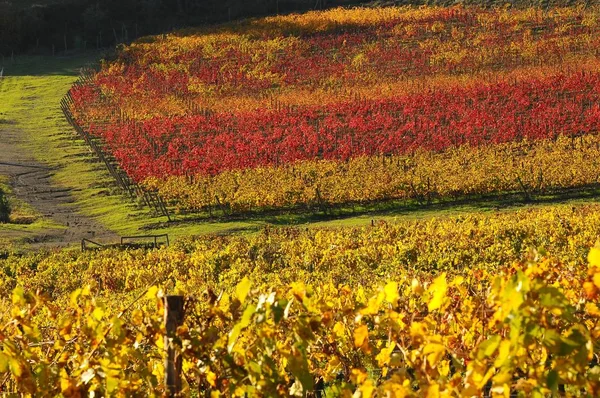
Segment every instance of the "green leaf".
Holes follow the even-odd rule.
[[[581,349],[585,348],[586,340],[578,331],[574,331],[567,337],[563,336],[556,330],[551,329],[545,331],[544,341],[545,345],[554,353],[560,356],[567,356],[577,349]]]
[[[547,381],[547,387],[555,394],[558,390],[558,384],[559,376],[557,370],[553,370],[548,373],[546,383]]]
[[[241,331],[249,325],[253,315],[256,311],[256,307],[253,305],[249,305],[245,310],[240,321],[233,327],[229,334],[228,339],[228,344],[227,349],[230,354],[235,344],[241,333]]]
[[[92,317],[97,321],[101,321],[105,313],[103,309],[99,307],[97,307],[93,310],[92,315]]]
[[[561,335],[556,331],[552,329],[550,329],[545,331],[544,335],[544,339],[543,341],[546,346],[553,352],[556,352],[561,342]]]
[[[241,324],[243,328],[247,327],[250,323],[252,316],[256,311],[256,306],[253,305],[249,305],[245,310],[242,316],[240,323]]]
[[[240,334],[242,330],[242,328],[240,324],[236,324],[232,329],[229,334],[228,338],[228,342],[227,349],[228,353],[231,353]]]
[[[284,310],[287,305],[287,301],[282,299],[276,302],[272,305],[271,310],[272,310],[275,323],[279,323],[284,316]]]
[[[498,347],[501,341],[501,337],[497,335],[493,335],[480,345],[477,354],[477,359],[481,360],[482,359],[487,358],[492,356]]]
[[[17,378],[21,377],[23,372],[23,369],[20,362],[17,359],[13,358],[8,358],[8,363],[11,373]]]
[[[26,303],[24,290],[21,286],[18,286],[13,290],[12,295],[12,303],[15,305],[23,305]]]
[[[561,336],[561,342],[558,355],[566,356],[572,353],[579,348],[581,350],[585,348],[587,341],[585,337],[579,332],[575,330],[567,337]]]
[[[262,373],[262,369],[260,365],[256,362],[255,361],[251,361],[248,363],[248,367],[250,371],[257,375],[259,375]]]
[[[297,380],[299,380],[305,392],[314,390],[314,381],[307,362],[306,357],[302,351],[298,350],[297,355],[294,355],[289,358],[289,367],[292,374]]]
[[[9,358],[6,354],[0,353],[0,373],[4,373],[8,371],[9,362]]]
[[[116,316],[112,319],[113,328],[112,326],[112,333],[113,335],[118,337],[120,342],[123,338],[127,337],[126,336],[126,330],[123,329],[124,321]]]
[[[106,392],[109,394],[116,391],[119,386],[119,381],[117,378],[111,377],[107,377],[106,380]]]
[[[544,307],[551,308],[562,308],[568,305],[568,301],[564,295],[560,290],[554,287],[547,287],[540,288],[538,291],[540,295],[540,302]]]

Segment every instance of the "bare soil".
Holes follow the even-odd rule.
[[[24,231],[18,231],[0,228],[0,237],[6,237],[11,239],[21,239],[35,247],[45,246],[50,247],[67,246],[80,242],[84,238],[102,242],[115,242],[118,236],[107,229],[91,218],[79,213],[74,205],[70,190],[55,185],[52,181],[53,169],[35,160],[24,148],[25,138],[20,131],[9,124],[3,123],[0,127],[0,174],[9,177],[14,196],[19,200],[27,203],[38,212],[41,217],[54,221],[65,228],[55,229]]]

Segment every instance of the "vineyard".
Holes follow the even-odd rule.
[[[272,229],[253,236],[206,237],[184,240],[159,250],[109,250],[93,252],[66,251],[29,254],[10,254],[1,262],[0,290],[4,299],[0,316],[3,349],[0,354],[0,389],[40,395],[148,395],[164,393],[162,295],[175,293],[186,295],[186,322],[177,329],[176,341],[183,357],[184,393],[235,396],[346,395],[375,396],[465,396],[482,395],[505,396],[517,392],[528,397],[559,393],[597,395],[599,388],[597,353],[599,330],[600,249],[591,246],[600,232],[599,205],[588,205],[452,218],[341,229]]]
[[[251,20],[204,30],[190,30],[141,40],[121,50],[114,61],[105,62],[100,71],[70,91],[69,113],[81,128],[104,143],[105,148],[132,180],[184,211],[232,214],[261,209],[299,209],[408,199],[423,202],[518,191],[526,195],[597,186],[599,171],[594,153],[600,117],[600,49],[600,8],[511,9],[389,7],[345,9]]]
[[[460,6],[355,7],[253,19],[147,37],[122,46],[95,69],[85,69],[54,112],[63,112],[85,150],[76,159],[94,165],[89,172],[68,174],[72,153],[57,159],[56,171],[65,179],[82,178],[109,198],[115,192],[111,177],[121,190],[153,210],[169,222],[143,223],[133,214],[111,214],[118,206],[97,210],[94,215],[136,229],[114,246],[85,238],[80,249],[53,249],[31,252],[17,246],[0,247],[0,396],[357,397],[499,397],[600,396],[600,205],[596,201],[600,188],[600,9],[591,3],[584,6],[535,8]],[[141,246],[125,246],[122,241],[160,232],[168,245]],[[172,231],[210,231],[217,222],[228,224],[221,234],[168,238]],[[289,227],[273,226],[317,220],[320,213],[328,224]],[[256,220],[255,232],[248,228],[236,230],[239,221]],[[14,98],[26,98],[34,87],[27,85]],[[175,311],[169,300],[176,300],[183,306]],[[4,219],[0,192],[0,223]]]

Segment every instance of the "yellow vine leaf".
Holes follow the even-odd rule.
[[[145,295],[146,299],[150,299],[149,300],[157,298],[158,288],[157,286],[153,286],[149,288]]]
[[[354,335],[354,343],[355,347],[362,347],[365,342],[368,338],[368,329],[366,325],[361,325],[355,330]]]
[[[510,341],[506,340],[504,340],[500,343],[497,356],[495,361],[494,364],[495,367],[500,367],[504,365],[507,361],[509,358],[511,345]]]
[[[238,300],[243,304],[250,290],[251,283],[249,279],[245,276],[240,283],[236,286],[235,293]]]
[[[600,310],[596,304],[594,303],[586,303],[585,308],[587,313],[595,317],[599,317],[600,315]]]
[[[431,298],[428,305],[428,310],[431,311],[438,309],[442,306],[444,298],[446,297],[447,285],[446,277],[446,273],[442,273],[441,275],[436,278],[428,290],[431,295]]]
[[[364,398],[371,398],[373,395],[374,390],[375,392],[375,387],[373,381],[371,380],[366,380],[361,386],[359,389],[362,394],[361,397]]]
[[[13,290],[12,295],[12,304],[25,305],[24,290],[21,286],[18,286]]]
[[[99,307],[97,307],[93,310],[92,315],[92,316],[95,320],[100,321],[101,321],[105,313],[103,309]]]
[[[417,295],[421,295],[423,292],[423,288],[421,284],[418,279],[414,278],[413,279],[411,283],[411,289],[413,293]]]
[[[217,377],[215,373],[209,370],[206,376],[207,380],[212,387],[216,387],[216,381]]]
[[[164,350],[164,338],[162,335],[158,334],[155,337],[155,343],[158,348],[162,350],[163,348]]]
[[[436,398],[440,397],[440,389],[438,384],[431,384],[431,385],[427,387],[427,391],[426,396],[428,398]]]
[[[390,363],[391,355],[396,345],[393,341],[390,346],[381,349],[380,353],[376,356],[376,360],[378,361],[378,365],[381,367]]]
[[[8,360],[8,364],[11,372],[14,376],[18,378],[22,376],[23,372],[23,368],[22,365],[17,359],[13,358],[9,358]]]
[[[387,283],[384,289],[385,295],[385,300],[389,302],[390,303],[395,305],[399,298],[400,297],[398,291],[398,283],[396,282],[390,282],[388,283]]]
[[[78,304],[78,300],[81,295],[82,291],[82,289],[75,289],[70,295],[70,304],[73,306],[77,306]]]
[[[426,355],[427,361],[429,362],[430,366],[435,367],[443,356],[445,352],[445,348],[443,344],[432,342],[433,343],[426,344],[423,350],[423,354]]]
[[[442,360],[437,366],[437,369],[441,376],[447,377],[450,371],[450,361],[446,360]]]
[[[594,285],[598,288],[600,288],[600,273],[596,272],[593,276],[592,280],[593,280]]]
[[[66,371],[67,370],[61,369],[60,376],[60,382],[61,392],[64,394],[71,391],[72,387],[72,382],[69,377]]]
[[[345,329],[344,324],[338,321],[335,325],[333,329],[333,331],[335,335],[338,339],[343,338],[345,333]]]
[[[368,376],[366,372],[361,369],[355,368],[351,370],[350,380],[355,384],[359,385],[363,383],[367,380]]]
[[[588,254],[588,262],[590,266],[593,266],[600,267],[600,247],[597,242],[596,246],[591,249]]]

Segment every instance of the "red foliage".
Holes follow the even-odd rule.
[[[213,175],[227,169],[242,169],[318,158],[344,160],[354,156],[410,153],[420,148],[436,151],[459,145],[483,145],[525,139],[553,138],[560,134],[573,135],[597,132],[600,128],[600,73],[578,73],[571,75],[511,83],[503,82],[469,88],[461,88],[375,100],[364,100],[303,108],[296,110],[263,111],[151,119],[141,123],[130,123],[91,127],[91,132],[103,138],[124,169],[137,181],[152,176],[203,174]]]

